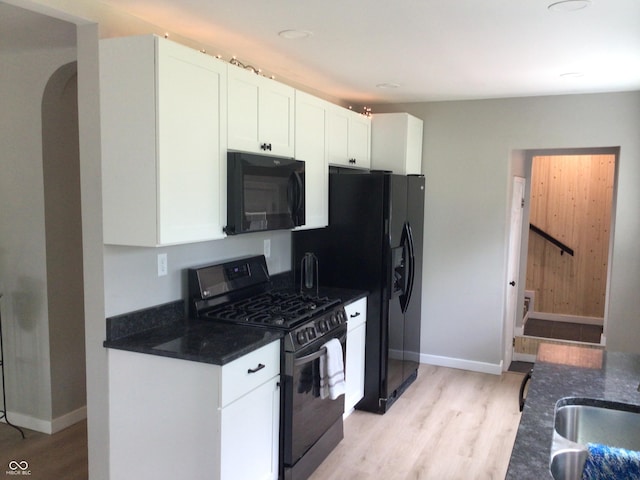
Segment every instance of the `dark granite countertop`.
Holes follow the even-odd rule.
[[[331,298],[338,298],[346,305],[351,303],[363,297],[366,297],[368,293],[366,291],[347,289],[342,288],[324,287],[321,286],[319,289],[319,296],[325,296]]]
[[[556,402],[563,397],[583,397],[606,401],[614,401],[636,405],[640,405],[640,393],[637,388],[640,381],[640,355],[603,351],[578,347],[543,344],[540,348],[527,393],[525,405],[518,430],[506,477],[510,480],[542,479],[552,478],[549,468],[549,464],[554,424],[554,417]]]
[[[183,300],[169,303],[125,314],[107,318],[107,333],[104,347],[220,365],[224,365],[263,346],[280,339],[284,336],[282,331],[216,322],[186,319]]]
[[[219,365],[224,365],[265,345],[282,338],[284,334],[280,331],[215,322],[194,321],[190,320],[150,330],[110,341],[105,341],[104,346],[108,348],[118,349]]]
[[[106,323],[107,331],[104,347],[220,365],[228,363],[269,343],[284,337],[284,333],[280,330],[207,321],[187,319],[184,301],[177,301],[107,318]],[[336,297],[346,304],[368,295],[365,291],[321,287],[318,292],[320,296]],[[284,274],[276,285],[278,289],[292,289],[291,284]]]
[[[348,304],[368,295],[367,291],[320,285],[317,290],[318,296],[324,296],[332,298],[339,298],[344,304]],[[271,280],[275,289],[299,291],[301,286],[299,280],[295,282],[292,271],[288,271],[271,276]],[[312,289],[307,291],[309,294],[316,295],[316,290]]]

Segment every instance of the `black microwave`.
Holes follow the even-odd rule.
[[[239,152],[228,152],[227,159],[227,225],[223,231],[229,235],[268,230],[290,229],[305,224],[305,163],[291,158],[285,158]]]

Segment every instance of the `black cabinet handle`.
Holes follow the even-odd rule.
[[[258,372],[260,370],[265,368],[265,365],[260,363],[259,363],[257,367],[254,369],[248,369],[247,373],[250,374]]]
[[[260,145],[260,148],[265,151],[271,151],[272,149],[272,144],[268,143],[264,143]]]
[[[350,315],[350,318],[354,318],[360,316],[360,312],[355,312],[355,313]]]
[[[354,158],[352,158],[347,161],[351,164],[355,164],[356,163],[356,159]]]
[[[511,281],[510,283],[509,281],[509,285],[514,286],[516,285],[515,281]]]

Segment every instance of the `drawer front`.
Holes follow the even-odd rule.
[[[221,404],[222,408],[280,373],[280,341],[275,341],[248,354],[222,367]]]
[[[367,299],[364,297],[354,302],[345,305],[345,311],[347,318],[348,326],[348,330],[351,330],[365,323],[366,321]]]

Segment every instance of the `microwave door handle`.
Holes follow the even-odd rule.
[[[289,208],[291,215],[292,219],[295,225],[302,203],[302,180],[298,172],[293,172],[289,178],[289,183],[287,199]]]
[[[295,171],[295,178],[297,187],[296,191],[297,195],[296,204],[296,213],[299,214],[303,201],[303,182],[301,177],[299,173]]]
[[[294,219],[295,213],[295,183],[294,185],[295,179],[295,172],[289,176],[287,190],[287,203],[291,218]]]

